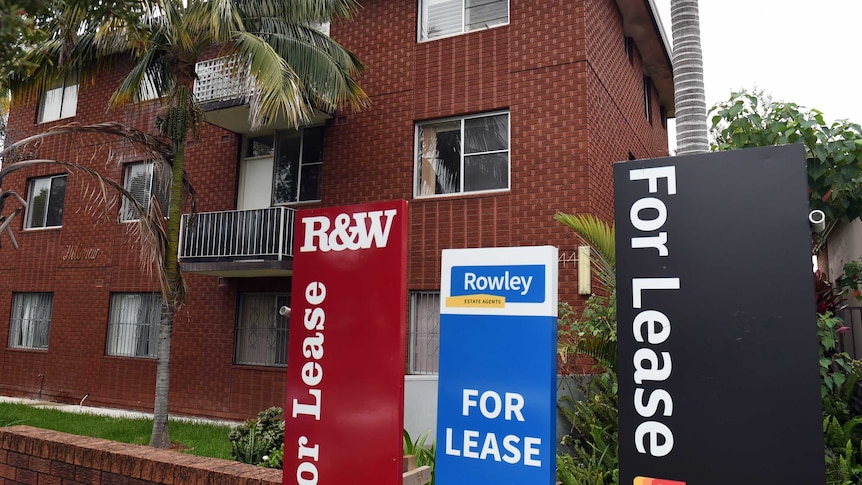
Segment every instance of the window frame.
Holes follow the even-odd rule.
[[[445,197],[457,197],[508,192],[512,188],[511,128],[512,124],[510,110],[495,111],[462,116],[429,120],[414,123],[414,143],[413,168],[414,172],[413,191],[413,197],[417,199],[423,199]],[[422,149],[421,131],[424,126],[437,125],[454,122],[460,122],[460,147],[459,187],[457,191],[446,193],[423,193],[421,173]],[[507,157],[507,164],[506,183],[505,187],[470,191],[465,190],[465,158],[469,156],[478,156],[484,154],[505,153]],[[504,114],[507,118],[506,137],[506,149],[481,152],[464,153],[465,137],[465,125],[467,120],[489,117],[499,116]]]
[[[48,87],[44,89],[40,96],[37,114],[37,124],[46,123],[77,116],[77,108],[80,84],[79,77],[77,72],[69,72],[63,76],[59,77]],[[48,108],[49,97],[58,97],[59,107],[55,110],[52,105],[50,112]],[[57,110],[56,116],[52,113]],[[71,106],[71,110],[68,110],[69,106]]]
[[[407,375],[439,375],[440,327],[440,292],[435,290],[410,290],[408,297],[407,366]],[[424,329],[419,328],[419,318],[432,319],[436,316],[436,321],[431,322]]]
[[[148,183],[147,197],[146,201],[137,200],[144,208],[149,213],[154,192],[154,181],[156,181],[156,162],[149,160],[142,160],[124,164],[123,169],[123,188],[134,195],[134,192],[130,188],[129,183],[133,180],[130,176],[130,171],[134,167],[149,166],[148,174],[149,178]],[[162,185],[164,194],[156,194],[156,198],[160,200],[163,206],[164,216],[167,218],[170,204],[169,194],[171,174],[169,170],[165,169],[162,174]],[[135,222],[139,220],[138,214],[125,196],[122,199],[119,220],[124,223],[129,222]]]
[[[299,204],[314,203],[321,202],[322,198],[322,187],[324,159],[323,154],[323,147],[325,143],[325,137],[326,131],[324,125],[315,125],[311,126],[304,126],[295,130],[279,130],[274,133],[275,140],[273,151],[273,167],[271,205],[275,207],[280,206],[289,206]],[[277,188],[276,188],[279,163],[279,158],[281,151],[281,135],[289,132],[299,132],[300,146],[298,155],[299,159],[297,163],[297,181],[295,189],[296,200],[283,202],[276,200]],[[301,199],[303,187],[302,182],[302,168],[310,166],[320,166],[320,174],[317,188],[318,198],[314,199]],[[304,159],[306,148],[306,130],[319,130],[321,134],[320,138],[321,146],[321,155],[319,161],[306,162]]]
[[[53,309],[53,292],[13,292],[12,299],[9,332],[7,340],[7,348],[14,349],[45,351],[49,349],[50,331]],[[37,317],[27,318],[29,329],[25,332],[24,326],[25,314],[39,312],[44,312]],[[44,334],[37,345],[33,343],[36,339],[40,324],[45,326]],[[38,308],[38,303],[44,303],[47,302],[47,310]],[[20,308],[26,304],[31,308]],[[33,302],[25,301],[31,299],[35,300]],[[29,345],[24,341],[30,341]]]
[[[290,206],[322,202],[322,191],[323,169],[325,162],[323,154],[323,147],[325,143],[326,133],[325,125],[302,126],[297,129],[284,130],[264,131],[243,136],[242,145],[242,162],[272,158],[272,168],[270,190],[270,207]],[[298,154],[296,186],[293,192],[297,200],[289,201],[283,201],[277,200],[277,190],[279,160],[282,149],[281,145],[282,135],[287,133],[297,133],[300,140],[300,146]],[[318,197],[314,199],[300,199],[303,190],[302,181],[302,168],[311,166],[320,166],[320,175],[316,189]],[[319,161],[304,161],[306,146],[306,130],[320,130],[321,154]],[[258,155],[249,154],[253,140],[272,137],[271,152]]]
[[[279,311],[280,306],[290,306],[291,296],[289,292],[262,292],[251,291],[237,293],[237,308],[234,329],[233,364],[239,366],[248,366],[286,368],[288,361],[288,345],[290,329],[290,317],[281,315]],[[271,311],[269,325],[253,327],[249,322],[243,322],[245,311],[245,297],[254,297],[261,298],[272,297],[274,305],[264,312]],[[258,330],[272,333],[264,344],[268,347],[262,350],[266,355],[268,361],[250,359],[244,356],[259,356],[261,351],[252,347],[240,347],[241,342],[245,346],[247,339]],[[283,363],[281,362],[279,353],[283,354]],[[284,338],[280,343],[277,338]]]
[[[150,292],[111,292],[105,344],[105,355],[115,357],[157,359],[159,342],[158,338],[161,315],[162,298],[160,293]],[[150,320],[145,322],[140,320],[125,322],[115,321],[122,309],[116,306],[125,303],[118,301],[124,297],[140,297],[140,306],[135,312],[135,317],[148,316]],[[125,348],[130,346],[126,339],[131,339],[132,351],[116,350],[120,347]],[[141,339],[146,330],[146,340]]]
[[[28,182],[28,187],[27,206],[24,219],[24,230],[37,230],[52,229],[62,227],[62,219],[65,206],[65,198],[68,185],[68,174],[60,174],[31,178]],[[33,225],[32,220],[34,215],[34,190],[36,183],[41,181],[49,181],[47,202],[44,208],[44,212],[41,218],[41,225]],[[48,220],[53,206],[59,202],[53,200],[54,190],[54,180],[61,178],[65,179],[62,191],[62,200],[59,201],[60,206],[59,211],[59,223],[48,226]]]
[[[511,0],[503,0],[506,5],[506,21],[498,24],[491,25],[486,27],[473,29],[468,30],[466,20],[466,0],[460,0],[461,4],[461,31],[432,36],[426,33],[427,4],[428,0],[418,0],[417,23],[417,42],[421,43],[467,34],[473,32],[481,31],[509,25],[511,21]]]
[[[651,125],[653,120],[652,117],[652,101],[651,103],[652,95],[652,82],[650,77],[644,75],[643,80],[643,94],[644,112],[645,118]]]

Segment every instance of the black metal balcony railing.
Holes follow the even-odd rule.
[[[181,260],[233,261],[248,260],[281,260],[292,257],[295,210],[284,207],[274,207],[265,209],[213,212],[182,215],[179,256]]]

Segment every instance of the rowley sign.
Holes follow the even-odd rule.
[[[288,349],[287,392],[283,484],[288,485],[310,485],[348,483],[394,485],[401,483],[403,446],[404,363],[406,359],[406,315],[407,205],[406,200],[365,205],[301,211],[297,213],[290,335]]]

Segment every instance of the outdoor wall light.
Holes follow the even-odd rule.
[[[820,210],[812,210],[809,214],[808,218],[813,232],[822,233],[825,229],[825,213]]]
[[[590,269],[591,265],[590,246],[578,246],[578,291],[579,295],[587,295],[591,294],[591,278]]]

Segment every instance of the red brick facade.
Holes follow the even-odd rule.
[[[667,155],[667,137],[655,88],[650,91],[651,121],[644,114],[644,75],[639,54],[627,55],[622,15],[614,0],[557,0],[546,2],[511,0],[508,25],[425,42],[417,42],[417,2],[368,0],[352,22],[332,24],[331,36],[358,54],[370,67],[360,82],[372,99],[368,110],[338,113],[326,123],[321,205],[331,206],[394,199],[410,200],[410,253],[408,285],[411,290],[438,289],[441,249],[488,246],[555,245],[568,256],[578,245],[571,232],[551,219],[556,212],[594,213],[609,221],[613,213],[611,166],[614,161]],[[87,403],[139,409],[152,409],[155,360],[105,356],[110,294],[158,290],[155,279],[141,270],[135,241],[128,236],[126,224],[116,223],[117,205],[106,210],[89,199],[93,186],[82,174],[69,175],[62,228],[24,231],[20,219],[12,225],[20,247],[15,251],[3,236],[0,263],[0,393],[76,402],[87,396]],[[290,278],[225,278],[190,273],[188,302],[176,316],[172,356],[171,412],[244,419],[271,405],[284,405],[284,368],[234,365],[233,352],[238,291],[290,291]],[[493,111],[509,111],[511,186],[506,192],[427,198],[413,197],[416,122]],[[207,124],[187,151],[187,171],[197,194],[197,211],[236,209],[241,135]],[[36,124],[37,100],[15,100],[9,120],[9,137],[13,140],[71,120],[83,124],[114,120],[152,131],[156,106],[107,113],[105,107],[124,70],[122,66],[80,86],[76,117],[45,124]],[[55,293],[48,351],[6,349],[13,292],[51,292]],[[136,158],[121,146],[104,146],[104,140],[65,138],[40,144],[38,157],[78,160],[122,181],[122,163]],[[560,301],[578,302],[574,264],[560,268]],[[26,197],[28,177],[63,172],[55,169],[32,169],[9,177],[2,184]],[[63,260],[68,247],[99,250],[94,260]]]

